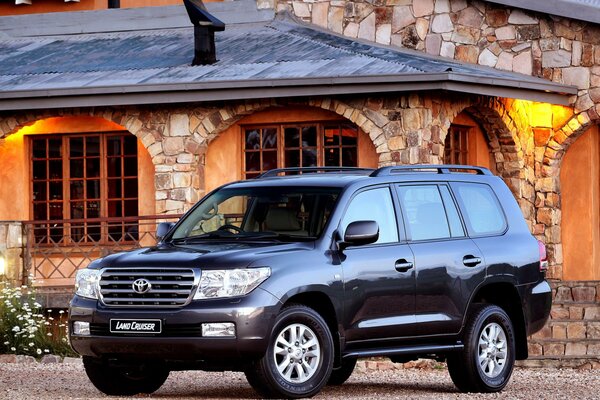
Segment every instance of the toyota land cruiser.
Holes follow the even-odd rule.
[[[543,327],[550,313],[551,289],[545,279],[546,259],[545,246],[531,235],[515,199],[502,180],[481,167],[447,165],[389,166],[374,170],[355,168],[298,168],[269,171],[257,179],[226,184],[206,196],[175,224],[161,223],[156,231],[161,241],[154,247],[110,255],[96,260],[76,274],[76,293],[70,307],[70,338],[73,349],[83,356],[84,367],[93,385],[110,396],[155,392],[166,380],[170,371],[187,369],[244,371],[250,385],[263,396],[296,398],[313,396],[327,384],[340,385],[349,378],[359,357],[386,356],[394,362],[405,362],[420,357],[446,360],[452,380],[460,391],[497,392],[507,385],[516,360],[527,358],[527,337]]]

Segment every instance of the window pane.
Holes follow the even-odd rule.
[[[124,197],[127,198],[137,198],[138,194],[138,180],[136,179],[125,179],[124,182]]]
[[[62,200],[63,196],[62,189],[63,191],[62,181],[58,181],[60,182],[50,182],[49,185],[49,195],[50,200]]]
[[[340,166],[340,159],[339,161],[340,149],[338,148],[328,148],[330,149],[325,149],[325,166]]]
[[[377,222],[379,226],[379,238],[376,243],[389,243],[398,241],[398,234],[395,213],[390,193],[388,188],[379,188],[359,193],[359,194],[353,198],[342,220],[342,226],[344,230],[351,222],[372,220]]]
[[[342,148],[342,166],[351,166],[353,167],[358,165],[357,158],[357,149],[355,148]]]
[[[47,179],[47,169],[46,171],[47,162],[45,161],[34,161],[33,164],[33,179]]]
[[[128,135],[124,137],[124,154],[127,155],[133,155],[137,156],[137,140],[136,136]]]
[[[42,201],[47,200],[47,195],[46,191],[47,183],[45,182],[37,182],[33,183],[33,200],[36,201]]]
[[[46,203],[35,203],[34,206],[34,214],[33,219],[36,220],[47,220],[47,207]]]
[[[317,145],[317,130],[316,126],[310,126],[312,127],[307,127],[303,128],[302,135],[302,146],[305,147],[316,147]]]
[[[86,161],[86,177],[88,178],[99,177],[100,175],[100,159],[98,158],[87,158]]]
[[[138,175],[137,166],[137,158],[135,157],[128,157],[124,158],[124,176],[136,177]]]
[[[34,139],[33,142],[32,146],[33,158],[46,158],[46,139]]]
[[[91,157],[96,157],[100,155],[100,137],[96,136],[89,136],[91,137],[86,137],[86,156]]]
[[[50,202],[49,207],[49,213],[48,218],[51,220],[59,220],[63,219],[63,204],[60,202]]]
[[[458,211],[454,202],[447,186],[439,186],[441,192],[447,215],[450,227],[451,235],[453,237],[460,237],[464,236],[464,231],[460,219]]]
[[[277,168],[277,152],[275,151],[264,151],[263,154],[263,166],[262,166],[264,171]]]
[[[122,180],[120,179],[109,179],[107,182],[108,194],[108,198],[113,199],[118,198],[119,200],[122,196]]]
[[[73,178],[83,178],[84,174],[84,160],[82,159],[79,159],[75,160],[70,160],[70,177]]]
[[[260,153],[258,152],[247,152],[245,156],[246,160],[245,161],[246,164],[245,169],[248,171],[260,171]]]
[[[260,135],[259,130],[255,129],[250,129],[252,130],[246,130],[245,135],[246,140],[245,141],[245,149],[248,150],[256,150],[260,149]]]
[[[299,167],[300,165],[300,151],[298,150],[289,150],[285,152],[285,167]]]
[[[85,199],[84,198],[84,182],[83,180],[79,180],[77,181],[71,181],[70,184],[70,196],[71,200]]]
[[[121,217],[123,216],[122,211],[122,201],[118,200],[120,201],[109,201],[108,204],[108,217]]]
[[[497,234],[504,231],[506,224],[504,216],[499,203],[495,195],[489,186],[481,184],[456,183],[453,187],[463,211],[463,215],[469,231],[470,235],[484,235]]]
[[[87,211],[87,218],[96,218],[100,217],[100,202],[94,201],[90,202],[87,202],[86,213]]]
[[[87,199],[99,199],[100,197],[100,180],[88,180],[86,184],[87,186]]]
[[[450,237],[450,231],[443,203],[437,186],[431,185],[426,185],[422,186],[399,186],[397,189],[401,204],[406,215],[407,224],[409,229],[412,240],[430,240]]]
[[[62,160],[52,160],[48,162],[49,168],[49,178],[52,179],[59,179],[63,178],[62,164]]]
[[[80,138],[70,138],[69,141],[70,153],[70,157],[83,157],[83,138],[79,137]]]
[[[268,129],[263,129],[263,149],[276,149],[277,147],[277,129],[273,128],[266,128]]]
[[[121,165],[122,159],[120,158],[108,158],[107,161],[107,173],[108,177],[119,177],[122,175],[121,172]]]
[[[137,216],[138,210],[138,201],[136,200],[126,200],[124,206],[125,204],[124,215],[126,217]]]
[[[49,139],[48,142],[48,154],[49,158],[60,158],[62,155],[62,140],[60,139]]]
[[[305,167],[312,167],[317,166],[317,150],[316,148],[310,149],[303,149],[302,152],[302,166]]]
[[[358,133],[357,129],[352,127],[342,127],[342,138],[341,136],[342,141],[341,145],[351,145],[355,146],[357,145],[357,141]]]
[[[121,136],[110,136],[107,140],[107,155],[110,156],[116,156],[121,155],[122,151],[121,150]]]
[[[295,148],[300,146],[300,136],[299,129],[294,127],[289,127],[284,129],[284,139],[285,147],[288,148]]]
[[[339,132],[340,128],[337,126],[333,127],[325,127],[324,134],[324,142],[325,146],[335,146],[339,145]]]
[[[70,206],[71,219],[81,219],[85,218],[84,209],[85,211],[85,203],[83,202],[72,202]]]

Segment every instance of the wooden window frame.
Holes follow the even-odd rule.
[[[301,130],[306,127],[315,126],[317,135],[316,141],[317,157],[317,166],[324,166],[325,160],[325,150],[329,148],[340,148],[340,164],[342,159],[341,149],[353,147],[356,149],[356,166],[360,165],[359,148],[359,137],[362,133],[361,129],[353,124],[342,120],[316,121],[289,122],[276,124],[270,123],[240,125],[241,154],[242,158],[241,167],[241,175],[243,179],[247,179],[247,174],[258,175],[266,171],[262,169],[263,165],[262,160],[262,153],[260,159],[260,171],[247,171],[246,166],[246,131],[253,129],[264,129],[275,128],[277,132],[277,168],[285,168],[286,162],[286,151],[291,150],[295,150],[302,151],[302,147],[285,147],[285,128],[297,128]],[[345,126],[356,130],[357,134],[356,139],[356,145],[342,145],[341,140],[338,145],[332,146],[325,146],[324,136],[325,134],[325,128],[333,125],[337,126],[341,130]],[[302,154],[299,160],[302,167]],[[314,148],[314,146],[309,146],[306,148]],[[262,133],[261,135],[261,147],[262,145]],[[257,151],[263,152],[262,148]],[[249,152],[254,152],[254,149]]]
[[[444,164],[467,165],[468,163],[469,147],[469,139],[470,133],[473,128],[471,126],[465,125],[451,124],[448,130],[447,136],[444,145]]]
[[[126,131],[102,131],[100,132],[84,132],[28,135],[27,142],[29,161],[29,188],[31,197],[30,214],[34,219],[35,213],[34,209],[36,204],[46,204],[46,221],[56,221],[62,230],[63,240],[53,241],[49,225],[45,227],[46,232],[43,239],[38,242],[39,245],[51,245],[68,246],[77,242],[78,245],[91,245],[123,241],[132,242],[133,238],[127,239],[124,226],[121,222],[122,235],[120,240],[109,239],[109,227],[110,223],[118,224],[120,220],[139,216],[139,186],[135,197],[125,197],[125,185],[126,179],[137,179],[139,164],[137,137],[135,155],[124,155],[124,138],[132,134]],[[62,176],[58,179],[50,179],[48,169],[46,179],[34,179],[34,161],[46,161],[48,167],[49,153],[49,145],[48,141],[54,139],[61,141],[61,148]],[[52,180],[62,183],[62,217],[58,220],[52,219],[48,208],[52,201],[49,197],[49,184]],[[71,177],[71,160],[83,160],[84,171],[86,167],[86,160],[92,158],[99,159],[99,172],[97,177],[88,177],[86,171],[82,172],[82,177]],[[99,179],[99,199],[88,199],[87,184],[84,184],[84,192],[81,198],[73,199],[71,195],[71,183],[80,181],[85,182]],[[87,144],[85,139],[91,136],[99,137],[99,149],[98,156],[88,157],[84,149]],[[110,137],[119,137],[121,145],[121,154],[116,156],[108,156],[108,142]],[[46,158],[35,158],[33,151],[33,142],[40,139],[46,140]],[[109,158],[120,158],[121,175],[116,177],[109,177],[108,168]],[[71,157],[71,145],[70,140],[76,138],[83,138],[83,154],[78,157]],[[34,182],[46,182],[46,199],[39,201],[34,200]],[[125,159],[136,157],[136,176],[125,175]],[[109,180],[119,181],[121,188],[121,197],[109,197]],[[121,201],[121,216],[109,217],[109,201]],[[99,202],[99,208],[98,217],[89,218],[87,212],[87,202]],[[89,225],[88,220],[92,220],[93,225],[100,225],[99,240],[93,240],[88,231]],[[71,204],[82,203],[84,207],[83,217],[73,219]],[[135,216],[125,216],[125,201],[135,201],[137,210]],[[79,240],[73,240],[73,231],[77,229],[84,229],[83,238]],[[43,220],[33,222],[45,222]]]

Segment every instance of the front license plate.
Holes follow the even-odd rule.
[[[161,333],[161,320],[154,319],[150,320],[142,319],[110,319],[110,333]]]

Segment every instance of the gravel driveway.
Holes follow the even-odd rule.
[[[340,387],[327,387],[315,399],[393,399],[397,398],[418,399],[478,399],[482,398],[527,399],[600,399],[600,375],[598,370],[546,369],[525,369],[517,368],[514,373],[511,381],[506,389],[500,394],[482,395],[460,394],[455,390],[446,370],[427,370],[405,369],[382,371],[369,370],[355,373],[346,384]],[[0,399],[34,399],[38,400],[79,399],[96,399],[107,398],[95,389],[88,380],[81,364],[39,364],[0,364]],[[243,373],[211,373],[192,371],[190,372],[173,372],[163,387],[153,395],[140,397],[161,399],[172,398],[178,400],[200,398],[207,399],[241,399],[256,398],[255,393],[246,382]]]

